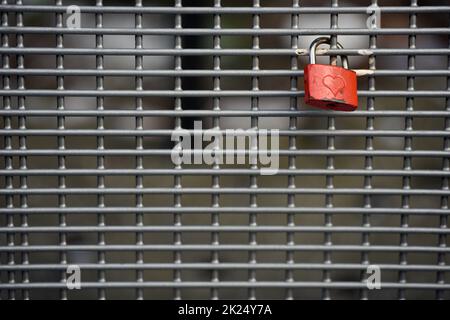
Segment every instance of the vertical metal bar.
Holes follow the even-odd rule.
[[[63,193],[58,196],[58,204],[62,211],[59,215],[59,226],[62,230],[59,234],[59,245],[63,247],[67,245],[67,237],[65,232],[62,232],[66,226],[66,213],[63,211],[66,206],[66,197]],[[57,109],[60,111],[64,111],[65,107],[64,102],[64,76],[57,76],[57,90],[61,90],[61,96],[57,96]],[[61,54],[57,54],[56,59],[57,69],[62,70],[64,69],[64,56]],[[60,114],[57,118],[57,124],[60,131],[64,132],[65,128],[65,117]],[[56,13],[56,28],[63,28],[63,13]],[[65,161],[65,156],[58,156],[58,167],[63,173],[66,168]],[[56,34],[56,45],[58,49],[63,49],[64,47],[62,34]],[[62,189],[66,188],[66,180],[65,176],[61,175],[58,178],[58,188]],[[65,137],[61,135],[62,136],[58,136],[58,150],[65,150]],[[67,265],[67,252],[61,250],[60,255],[60,265]],[[63,301],[67,299],[67,289],[60,289],[60,297]],[[65,269],[61,273],[61,282],[66,283],[67,278]],[[55,4],[58,6],[63,6],[63,0],[55,0]]]
[[[191,13],[191,14],[182,15],[182,28],[189,29],[200,29],[209,28],[207,21],[208,19],[206,15],[202,14]],[[211,35],[207,35],[201,36],[189,34],[183,34],[181,37],[183,47],[190,49],[201,48],[204,44],[206,36],[209,40]],[[199,58],[199,56],[183,55],[182,60],[182,65],[185,70],[194,70],[198,69],[209,68],[205,62],[206,59]],[[201,98],[193,96],[187,96],[182,98],[182,108],[186,111],[196,110],[203,103]],[[203,86],[203,79],[200,77],[192,77],[187,81],[183,81],[183,90],[189,91],[192,90],[197,90]],[[183,116],[181,119],[183,129],[193,129],[195,122],[201,120],[201,117],[192,116],[192,117]],[[205,1],[191,0],[182,0],[182,6],[193,8],[203,7],[205,3],[213,3],[212,0]],[[211,56],[209,52],[204,58]]]
[[[415,91],[415,76],[407,76],[407,91]],[[404,151],[412,151],[412,136],[406,136],[404,142]],[[406,97],[406,111],[409,112],[414,110],[414,97]],[[407,156],[403,161],[403,170],[407,171],[412,169],[412,158]],[[413,131],[413,117],[405,117],[405,131]],[[402,209],[410,209],[410,195],[402,195]],[[408,37],[408,49],[416,49],[416,38],[413,34]],[[411,188],[411,176],[403,176],[403,189],[408,190]],[[408,55],[408,70],[415,70],[415,55]],[[402,214],[400,218],[401,220],[401,227],[407,229],[409,224],[408,215]],[[408,238],[407,233],[400,233],[400,246],[408,246]],[[404,285],[407,281],[407,271],[399,271],[399,282]],[[416,28],[416,14],[412,13],[409,17],[409,28]],[[400,252],[399,256],[400,264],[403,265],[407,264],[407,252]],[[405,289],[399,289],[398,298],[402,300],[407,298]],[[417,0],[411,0],[410,5],[413,7],[417,7]]]
[[[327,136],[327,148],[330,152],[335,149],[335,136]],[[338,14],[333,13],[331,16],[331,29],[338,29]],[[334,177],[331,175],[326,175],[326,187],[329,189],[334,189]],[[324,232],[324,244],[327,246],[332,246],[332,234],[328,232]],[[324,224],[328,227],[332,227],[332,214],[328,213],[324,213]],[[327,208],[333,208],[333,195],[327,194],[325,197],[325,204]],[[329,251],[324,251],[324,264],[332,264],[332,253]],[[335,117],[328,117],[328,131],[335,131]],[[334,156],[327,156],[327,169],[334,170]],[[329,270],[324,270],[323,275],[323,281],[327,283],[331,282],[331,274]],[[331,298],[330,290],[326,288],[322,290],[322,298],[325,300],[330,300]],[[337,48],[337,36],[331,36],[331,48],[333,49]],[[339,5],[338,0],[331,0],[331,6],[337,8]],[[337,57],[331,55],[330,60],[331,64],[336,65]]]
[[[446,230],[448,227],[448,216],[444,214],[439,217],[439,226],[442,230]],[[445,210],[449,210],[449,197],[445,195],[441,197],[441,209]],[[444,234],[439,234],[438,242],[438,246],[444,248],[447,246],[447,236]],[[438,253],[437,262],[438,266],[445,266],[446,262],[446,253]],[[446,172],[450,171],[450,157],[443,157],[443,166],[442,171]],[[437,271],[437,284],[445,284],[445,272],[441,271]],[[449,191],[449,178],[445,176],[442,179],[442,190]],[[450,138],[446,137],[444,139],[444,151],[450,154]],[[436,290],[436,299],[440,300],[444,299],[445,290]],[[450,117],[445,117],[445,130],[450,131]],[[450,113],[450,98],[446,98],[446,111]],[[450,91],[450,77],[447,77],[447,90]],[[447,67],[450,71],[450,56],[447,56]],[[450,35],[448,38],[448,46],[450,49]],[[450,20],[450,14],[449,16],[449,22]]]
[[[298,29],[299,25],[299,14],[291,14],[291,29]],[[289,136],[289,150],[295,151],[297,148],[297,140],[295,135]],[[296,199],[295,193],[287,195],[287,204],[291,209],[296,207],[295,199]],[[290,265],[295,263],[295,258],[293,250],[286,252],[286,263]],[[288,156],[289,170],[296,170],[296,155]],[[290,227],[295,227],[295,214],[291,213],[287,213],[287,225]],[[297,117],[289,117],[289,130],[295,131],[297,128]],[[285,274],[286,282],[290,283],[294,282],[294,273],[292,269],[288,269]],[[298,98],[293,96],[290,100],[290,109],[293,113],[297,110]],[[295,175],[288,175],[288,188],[296,189]],[[292,232],[287,232],[287,245],[295,245],[295,234]],[[298,71],[298,60],[296,56],[292,56],[291,59],[291,71]],[[298,82],[297,77],[290,77],[291,91],[297,91]],[[291,48],[295,51],[298,47],[298,36],[291,36]],[[292,288],[288,288],[286,291],[286,300],[294,300],[294,292]],[[299,8],[299,0],[292,0],[292,8]]]
[[[251,97],[251,107],[252,111],[259,111],[259,97]],[[260,29],[260,14],[253,14],[253,22],[252,29]],[[257,213],[250,213],[249,218],[249,224],[252,228],[257,226]],[[252,58],[252,70],[256,71],[259,70],[259,56],[255,55]],[[249,232],[249,241],[250,245],[257,245],[257,232]],[[258,189],[257,175],[250,175],[250,188]],[[249,251],[249,264],[257,264],[257,255],[255,251]],[[259,77],[255,76],[252,79],[252,91],[259,91]],[[258,130],[258,116],[251,116],[251,128],[256,131]],[[257,194],[250,194],[250,207],[254,208],[258,206],[257,201]],[[252,48],[257,51],[260,47],[259,44],[260,36],[253,36],[252,39],[253,44]],[[248,291],[248,296],[249,300],[256,300],[256,288],[250,287]],[[249,269],[249,282],[252,283],[256,282],[256,269]],[[251,137],[250,148],[253,151],[257,150],[258,143],[256,138]],[[249,157],[249,162],[255,164],[251,164],[251,169],[258,169],[257,158],[253,162],[250,154]],[[253,0],[253,8],[260,8],[260,0]]]
[[[221,71],[221,59],[220,55],[215,55],[213,58],[213,66],[215,71]],[[220,215],[217,213],[212,213],[211,222],[212,226],[216,227],[220,226]],[[214,49],[221,50],[221,38],[219,34],[213,37]],[[220,206],[220,195],[216,194],[212,194],[212,207],[216,208]],[[214,29],[221,29],[221,18],[220,14],[214,14]],[[220,77],[213,77],[213,90],[217,91],[221,91]],[[220,188],[220,180],[219,175],[212,175],[212,188]],[[213,268],[212,273],[211,281],[215,283],[220,282],[219,274],[219,270]],[[212,237],[211,241],[212,245],[220,245],[219,236],[219,232],[213,232],[211,236]],[[216,97],[213,100],[213,111],[221,111],[220,102],[220,98]],[[214,129],[220,130],[220,116],[213,116],[213,126]],[[212,264],[217,264],[220,262],[219,257],[219,251],[212,251]],[[219,290],[216,288],[211,288],[211,299],[215,300],[219,300]],[[213,169],[220,171],[220,166],[218,161],[214,160]],[[214,0],[214,7],[219,8],[221,7],[221,0]],[[221,148],[219,147],[215,149]]]
[[[136,55],[135,60],[135,66],[136,70],[143,70],[143,55]],[[143,49],[143,35],[135,35],[135,49]],[[143,91],[143,77],[138,75],[135,80],[136,91]],[[136,224],[137,228],[142,228],[144,224],[143,219],[143,212],[136,213]],[[136,251],[136,264],[144,264],[144,251]],[[136,29],[142,29],[142,14],[135,14],[135,25]],[[136,150],[141,151],[143,150],[143,136],[136,136]],[[136,124],[135,130],[143,130],[143,116],[138,116],[135,120]],[[143,189],[143,175],[136,175],[136,189]],[[143,194],[136,194],[136,208],[143,208]],[[144,282],[144,270],[136,270],[136,281],[140,283]],[[137,111],[143,111],[143,98],[137,97],[135,101]],[[144,169],[142,156],[136,156],[136,169],[140,170]],[[138,246],[144,244],[143,236],[143,232],[136,232],[136,243]],[[136,292],[136,298],[143,301],[144,297],[143,289],[137,287]],[[136,0],[135,5],[138,7],[142,7],[142,0]]]
[[[96,55],[96,70],[103,70],[104,66],[104,59],[103,55]],[[97,215],[97,223],[99,228],[105,227],[105,214],[100,211]],[[104,90],[104,76],[96,76],[96,89],[100,91]],[[105,170],[105,156],[97,156],[97,170]],[[101,151],[105,149],[104,136],[99,135],[97,138],[97,150]],[[100,174],[97,178],[97,188],[101,189],[105,189],[105,176]],[[96,49],[103,49],[103,34],[96,34]],[[98,208],[105,208],[105,194],[98,194],[97,196]],[[101,29],[103,26],[103,13],[96,13],[96,27]],[[105,270],[99,270],[97,276],[99,283],[106,283],[106,274]],[[105,232],[98,232],[98,245],[102,246],[106,246],[105,236]],[[98,264],[106,264],[106,253],[103,251],[98,251]],[[104,110],[104,97],[98,96],[96,101],[97,105],[97,110],[101,111]],[[104,130],[104,117],[98,115],[97,120],[97,130],[101,131]],[[98,291],[98,300],[106,300],[106,289],[100,288]],[[103,6],[103,0],[96,0],[96,6],[101,7]]]
[[[13,170],[13,156],[5,156],[5,170]],[[11,109],[11,96],[3,96],[3,107],[6,111]],[[2,56],[3,69],[10,69],[10,57],[7,53]],[[6,208],[10,209],[14,208],[14,195],[6,195]],[[4,130],[12,130],[12,122],[10,116],[4,116]],[[14,187],[13,182],[13,176],[5,176],[5,189],[11,189]],[[12,136],[5,136],[4,139],[5,146],[3,147],[7,150],[12,150]],[[2,48],[9,48],[9,35],[6,33],[2,33]],[[10,76],[6,74],[3,78],[3,90],[10,90]],[[7,257],[7,261],[8,265],[15,265],[15,252],[8,252]],[[14,214],[12,213],[6,216],[7,223],[7,227],[14,228]],[[15,242],[15,233],[8,233],[7,237],[7,242],[8,246],[14,246]],[[8,13],[5,11],[2,12],[2,27],[8,27],[9,23],[8,18]],[[15,271],[8,271],[7,275],[9,284],[15,284]],[[13,288],[8,291],[8,299],[12,300],[16,299],[16,292]],[[9,1],[5,0],[2,0],[2,5],[7,5]]]
[[[17,34],[16,39],[16,47],[23,49],[24,47],[24,38],[23,34]],[[16,23],[17,27],[24,27],[23,20],[23,13],[19,10],[16,15]],[[19,146],[21,150],[27,150],[27,136],[20,136],[19,141]],[[20,204],[21,208],[26,209],[28,206],[28,198],[26,194],[20,195]],[[25,90],[25,77],[20,75],[17,77],[18,89],[21,90]],[[24,55],[21,54],[17,56],[17,69],[24,69]],[[19,157],[20,167],[21,170],[27,170],[27,157],[24,156]],[[19,130],[26,130],[26,116],[19,116]],[[28,233],[21,233],[21,246],[28,246],[29,242]],[[25,97],[18,97],[18,106],[19,110],[26,110]],[[28,214],[21,214],[21,225],[24,229],[28,227]],[[29,253],[25,251],[21,255],[22,265],[29,265]],[[27,189],[27,176],[20,176],[20,189]],[[30,281],[28,269],[22,272],[22,283],[26,284]],[[22,290],[22,299],[29,300],[30,297],[28,288],[27,289]],[[23,5],[22,0],[16,0],[16,5]]]
[[[373,151],[373,136],[366,136],[365,147],[369,154]],[[369,213],[364,213],[362,219],[362,226],[370,230],[371,225]],[[376,91],[376,80],[374,76],[368,76],[368,91]],[[375,111],[375,97],[367,97],[367,111],[371,112]],[[365,170],[369,171],[373,170],[373,156],[365,156]],[[369,254],[366,250],[361,253],[361,263],[367,267],[370,263]],[[364,208],[368,210],[372,207],[372,198],[370,194],[364,195]],[[362,235],[362,245],[369,247],[370,245],[370,233],[365,231]],[[367,117],[366,126],[366,131],[374,131],[374,117]],[[370,49],[377,49],[377,35],[370,35],[369,42]],[[366,175],[364,178],[364,188],[370,190],[372,187],[372,176]],[[369,70],[376,70],[376,56],[372,54],[369,58]],[[368,289],[362,289],[360,298],[363,300],[368,300]],[[367,277],[366,270],[362,270],[361,278],[363,282]],[[372,0],[372,6],[378,6],[377,0]],[[372,14],[379,14],[377,11]],[[380,26],[376,25],[378,29]]]
[[[182,217],[180,213],[176,212],[174,215],[174,227],[182,227]],[[182,71],[182,59],[180,55],[175,55],[175,71]],[[179,30],[182,29],[182,16],[179,14],[175,14],[175,29]],[[177,246],[182,244],[182,236],[181,232],[174,232],[174,245]],[[179,175],[174,175],[174,188],[182,188],[182,177]],[[178,283],[182,281],[181,269],[174,269],[174,282]],[[182,39],[180,35],[175,35],[175,49],[182,50]],[[174,194],[174,207],[178,208],[182,206],[181,201],[182,199],[180,194]],[[174,263],[181,264],[182,262],[182,253],[179,251],[174,251]],[[175,91],[182,91],[182,80],[179,76],[175,78]],[[182,99],[178,97],[175,100],[175,111],[182,111]],[[182,122],[181,117],[175,117],[175,130],[179,130],[182,129]],[[181,300],[181,288],[174,288],[174,300]],[[182,7],[182,0],[175,0],[175,7],[180,8]],[[175,166],[175,169],[182,169],[181,163]],[[181,146],[177,149],[180,151]]]

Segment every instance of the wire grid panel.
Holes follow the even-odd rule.
[[[450,59],[449,24],[450,8],[444,0],[421,6],[420,1],[268,1],[244,1],[212,0],[136,1],[125,4],[114,1],[51,1],[1,0],[2,105],[1,122],[0,299],[79,299],[196,299],[310,299],[429,298],[446,299],[450,298],[448,206],[450,165]],[[181,128],[195,134],[213,128],[223,133],[228,129],[279,129],[279,171],[270,176],[260,175],[261,163],[250,163],[247,151],[245,164],[172,163],[171,156],[175,143],[170,135]],[[352,69],[359,69],[359,109],[351,113],[317,111],[303,104],[303,67],[307,64],[308,44],[318,36],[331,36],[332,48],[318,51],[320,63],[335,62],[338,54],[348,55]],[[381,289],[369,289],[366,280],[375,266],[381,273]],[[365,24],[372,16],[369,6],[381,15],[381,29]],[[81,289],[68,287],[76,267],[81,271]],[[78,11],[82,28],[69,27]],[[336,49],[337,39],[346,49]]]

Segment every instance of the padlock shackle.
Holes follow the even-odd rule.
[[[310,64],[316,64],[316,53],[317,47],[323,44],[326,44],[331,45],[331,39],[327,37],[319,37],[312,42],[310,48]],[[349,65],[348,58],[347,56],[341,55],[342,64],[345,69],[349,69]],[[343,46],[339,43],[336,44],[339,49],[343,49]]]

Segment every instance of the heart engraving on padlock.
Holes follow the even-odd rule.
[[[341,76],[337,75],[326,75],[322,80],[323,85],[330,90],[335,97],[342,97],[346,86],[346,82],[345,81]]]

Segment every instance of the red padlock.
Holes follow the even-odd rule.
[[[322,37],[313,41],[310,48],[310,63],[306,66],[304,71],[305,91],[305,95],[304,100],[306,104],[324,109],[329,109],[339,111],[352,111],[356,110],[358,106],[357,85],[357,77],[355,72],[349,69],[347,56],[341,56],[343,67],[328,65],[316,64],[316,58],[315,56],[317,47],[322,44],[331,44],[330,38]],[[343,48],[339,43],[338,48]]]

